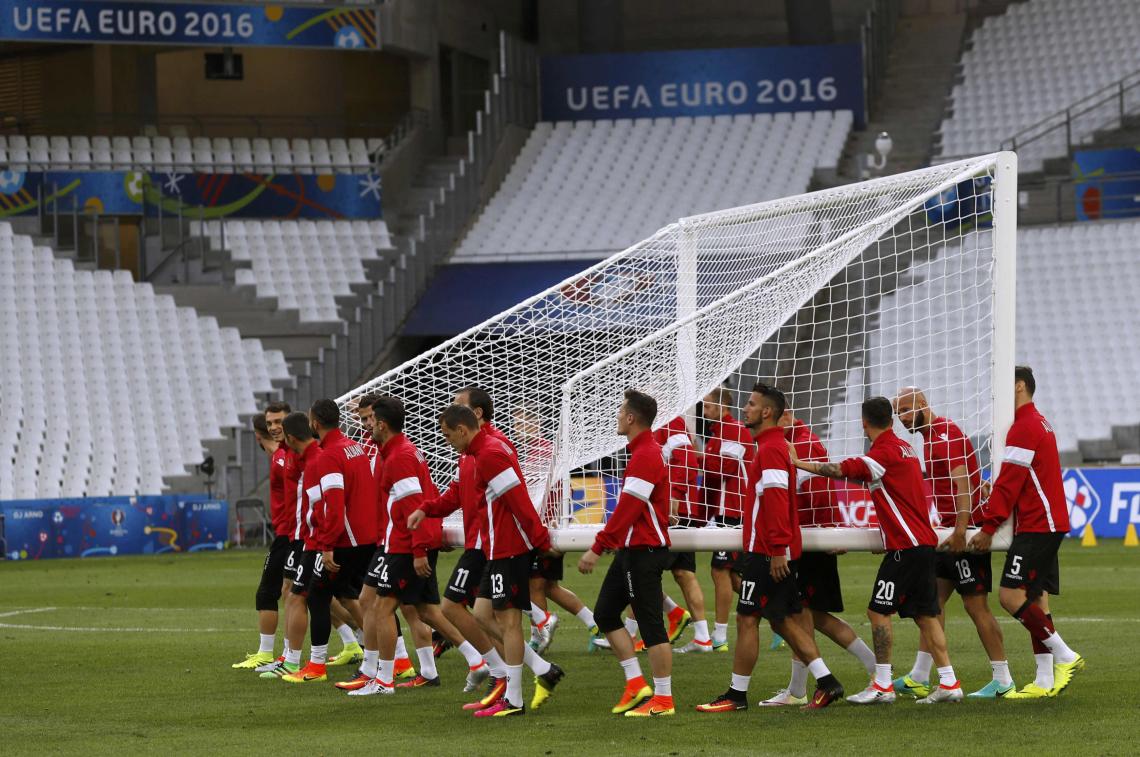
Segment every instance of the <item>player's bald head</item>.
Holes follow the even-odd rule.
[[[906,406],[909,409],[918,409],[928,407],[928,402],[922,389],[916,386],[905,386],[900,388],[896,394],[893,404],[895,408],[896,412],[900,412],[900,407]]]

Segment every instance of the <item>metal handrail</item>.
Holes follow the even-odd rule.
[[[307,131],[294,136],[319,136],[322,131],[339,138],[350,131],[371,132],[371,136],[378,138],[395,130],[408,114],[403,115],[396,119],[350,121],[334,118],[321,118],[306,114],[262,115],[169,113],[143,117],[136,114],[99,113],[93,114],[55,114],[48,116],[25,117],[22,113],[0,113],[0,134],[70,135],[74,133],[76,124],[95,124],[95,131],[104,126],[113,130],[120,126],[141,135],[146,127],[193,127],[197,132],[186,136],[208,136],[203,133],[207,128],[220,127],[248,131],[251,127],[257,137],[264,136],[266,131],[280,130],[284,126],[296,126]]]

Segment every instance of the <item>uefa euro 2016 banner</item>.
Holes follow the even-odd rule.
[[[1090,523],[1097,537],[1118,538],[1124,537],[1130,523],[1140,530],[1140,468],[1076,468],[1063,470],[1063,482],[1070,518],[1070,536],[1079,537]],[[621,481],[616,476],[586,475],[571,478],[571,497],[577,522],[587,524],[604,522],[604,516],[614,511],[621,489]],[[837,511],[826,519],[843,526],[875,528],[878,522],[870,492],[864,488],[845,482],[835,482]]]
[[[0,7],[0,39],[17,41],[88,43],[129,43],[207,46],[262,46],[372,50],[379,48],[379,34],[376,11],[370,8],[257,4],[240,4],[82,0],[6,0]]]
[[[852,110],[857,126],[862,126],[864,110],[862,54],[860,45],[831,45],[823,46],[755,48],[551,56],[541,60],[541,100],[543,121],[615,119],[830,110]]]
[[[193,218],[293,218],[376,219],[381,217],[381,189],[379,176],[349,174],[291,175],[109,172],[23,172],[0,171],[0,218],[38,213],[41,204],[49,211],[130,215],[159,215],[174,216],[180,212]]]
[[[4,517],[4,556],[11,560],[20,560],[197,551],[223,549],[228,539],[229,503],[198,495],[150,496],[7,501],[0,504]]]
[[[1072,176],[1075,181],[1076,219],[1082,221],[1140,216],[1140,148],[1127,148],[1081,151],[1074,153],[1072,165]]]

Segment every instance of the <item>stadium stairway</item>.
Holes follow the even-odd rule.
[[[929,164],[933,137],[942,119],[946,101],[954,82],[967,16],[963,12],[925,15],[905,15],[899,18],[879,100],[871,105],[871,117],[865,130],[852,132],[845,150],[845,158],[841,164],[841,176],[848,181],[860,178],[859,163],[868,154],[873,154],[876,136],[884,130],[892,136],[893,146],[886,171],[892,174],[916,169]]]

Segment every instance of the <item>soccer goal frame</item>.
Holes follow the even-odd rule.
[[[992,214],[992,255],[987,299],[991,307],[987,434],[991,476],[1000,467],[1004,435],[1013,419],[1013,370],[1016,280],[1017,157],[1005,152],[848,186],[685,219],[426,352],[339,398],[350,434],[363,432],[353,413],[355,400],[365,393],[386,393],[403,398],[409,410],[408,433],[424,453],[438,483],[452,479],[456,458],[439,437],[437,414],[461,387],[471,384],[488,389],[496,404],[496,421],[511,434],[520,414],[531,412],[549,440],[538,455],[516,438],[529,492],[550,526],[555,547],[564,552],[588,549],[601,524],[575,522],[573,474],[618,453],[625,442],[604,425],[617,409],[624,386],[660,390],[658,426],[694,404],[788,321],[811,299],[814,288],[789,292],[749,342],[737,342],[724,365],[697,362],[698,336],[725,309],[749,307],[772,299],[774,283],[840,250],[830,265],[800,276],[800,286],[821,287],[897,223],[918,214],[964,182],[984,172],[989,180],[987,215]],[[740,266],[729,286],[699,296],[694,264],[704,231],[720,223],[743,224],[763,218],[754,237],[763,266]],[[830,240],[815,245],[803,232],[775,255],[778,240],[769,239],[782,222],[792,229],[823,207],[832,207],[846,196],[864,200],[859,214],[852,214]],[[803,528],[805,550],[880,550],[883,545],[878,528],[836,526]],[[582,341],[595,338],[582,324],[599,320],[576,305],[581,292],[622,270],[628,290],[604,316],[608,330],[600,343]],[[740,548],[739,528],[673,528],[669,532],[675,549],[705,551]],[[669,344],[671,362],[658,373],[630,371],[631,360],[660,344]],[[646,270],[669,285],[664,295],[637,277]],[[880,204],[905,195],[886,191],[909,181],[917,188],[894,206]],[[463,542],[458,521],[444,524],[449,543]],[[1008,545],[1008,527],[995,538],[995,549]],[[973,207],[961,223],[979,221],[980,211]],[[582,423],[580,408],[593,407],[590,423]],[[621,466],[613,465],[608,478],[617,479]],[[733,253],[751,250],[737,240]]]

